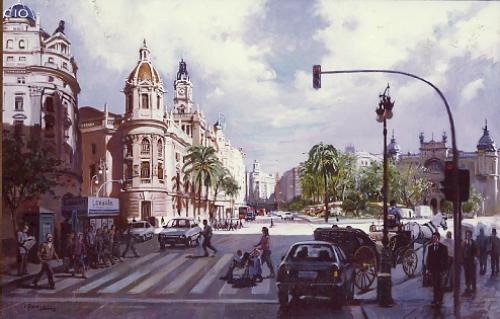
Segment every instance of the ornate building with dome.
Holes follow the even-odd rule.
[[[500,196],[499,192],[500,184],[500,180],[499,175],[500,167],[498,159],[500,150],[497,149],[493,140],[489,133],[487,121],[482,129],[482,134],[478,141],[475,151],[459,151],[459,167],[463,169],[468,169],[470,173],[470,186],[475,189],[481,198],[481,207],[477,215],[492,215],[500,211]],[[388,153],[393,156],[399,152],[399,164],[406,164],[423,165],[427,170],[427,175],[433,183],[433,190],[427,197],[426,204],[436,203],[439,209],[444,200],[444,196],[439,190],[439,184],[444,178],[444,173],[445,161],[452,161],[452,151],[451,147],[447,146],[447,137],[444,132],[440,140],[436,141],[432,137],[430,141],[425,141],[424,133],[420,133],[420,152],[416,154],[400,154],[400,149],[394,137],[391,139],[391,143],[388,148]]]
[[[29,215],[54,214],[55,229],[57,233],[64,218],[61,213],[61,198],[79,196],[81,189],[81,139],[78,123],[78,96],[80,88],[77,78],[77,65],[71,51],[71,42],[66,34],[64,21],[60,21],[58,25],[51,34],[42,28],[40,18],[30,7],[19,2],[4,11],[3,22],[3,130],[19,134],[26,140],[34,138],[40,139],[44,145],[52,146],[54,156],[61,161],[61,166],[56,174],[59,185],[53,189],[55,196],[47,194],[24,206],[19,213],[19,219],[24,219]],[[54,231],[53,225],[43,231]],[[13,225],[9,222],[1,225]]]
[[[89,196],[105,196],[120,198],[120,214],[124,219],[149,220],[157,225],[163,220],[178,216],[198,217],[195,213],[191,189],[185,184],[182,169],[184,157],[192,145],[214,146],[220,160],[240,184],[240,195],[235,201],[237,206],[244,204],[245,177],[244,168],[244,155],[241,149],[234,148],[225,138],[222,125],[218,123],[212,126],[208,125],[204,115],[200,110],[194,108],[193,97],[193,85],[190,80],[186,62],[181,59],[174,83],[174,95],[173,104],[168,112],[165,97],[166,91],[159,72],[152,64],[150,51],[145,40],[139,50],[138,62],[126,79],[123,91],[125,98],[124,115],[110,113],[106,105],[103,111],[89,106],[81,108],[81,126],[83,145],[83,194]],[[216,204],[218,217],[224,216],[230,206],[230,200],[220,191]],[[202,199],[202,218],[208,217],[208,207]],[[203,192],[203,199],[208,196]]]

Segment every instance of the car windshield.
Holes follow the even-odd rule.
[[[323,244],[298,244],[293,247],[289,254],[287,258],[288,260],[297,261],[319,261],[336,262],[337,260],[335,255],[331,246]]]
[[[188,220],[180,219],[173,219],[168,222],[166,227],[184,228],[189,228],[189,222]]]
[[[145,227],[144,223],[133,223],[132,226],[132,228],[145,228]]]

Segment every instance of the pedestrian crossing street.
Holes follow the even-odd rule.
[[[10,292],[14,295],[52,295],[57,296],[110,297],[125,296],[129,298],[145,298],[200,299],[225,299],[229,298],[242,299],[276,299],[275,279],[267,279],[253,287],[243,288],[236,288],[219,278],[225,274],[233,258],[233,254],[218,254],[213,257],[202,257],[180,252],[161,252],[149,254],[135,259],[128,259],[124,262],[99,272],[90,269],[87,279],[56,274],[55,281],[56,289],[38,289],[27,285],[19,287]],[[42,277],[40,284],[43,288],[47,279]],[[242,273],[242,269],[235,269],[234,274]],[[264,276],[268,274],[265,266]]]

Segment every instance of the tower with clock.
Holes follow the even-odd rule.
[[[181,59],[179,63],[179,69],[177,73],[176,79],[174,82],[174,113],[182,114],[191,113],[193,112],[192,88],[192,84],[189,78],[186,62]]]

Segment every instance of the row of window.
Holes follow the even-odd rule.
[[[55,120],[53,116],[49,115],[48,115],[44,117],[45,124],[44,135],[44,136],[48,138],[51,138],[55,136],[54,130],[55,124]],[[13,127],[14,125],[14,134],[18,135],[19,136],[23,135],[24,129],[24,121],[22,120],[14,120]],[[64,136],[65,138],[69,138],[69,127],[65,127],[64,130]]]
[[[149,94],[144,93],[142,94],[141,95],[141,108],[144,109],[149,109],[150,107]],[[127,99],[127,112],[132,112],[133,106],[132,100],[131,96],[128,96]],[[160,95],[157,95],[157,106],[156,104],[157,109],[160,109],[161,105],[161,99]]]
[[[140,165],[140,178],[144,179],[148,179],[151,178],[151,165],[149,161],[143,161]],[[125,170],[125,175],[126,179],[132,179],[133,177],[133,168],[132,161],[127,161],[126,167]],[[157,168],[157,176],[159,180],[163,180],[164,178],[164,172],[163,163],[158,163]]]
[[[144,138],[141,142],[141,155],[149,155],[151,152],[151,144],[149,140],[150,139]],[[157,144],[158,157],[162,158],[163,154],[163,143],[161,139],[160,139]],[[126,156],[132,156],[133,154],[133,150],[132,143],[130,142],[126,144]]]
[[[12,56],[8,56],[7,55],[6,62],[14,62],[14,57]],[[65,62],[62,63],[62,68],[66,70],[70,70],[68,68],[68,64]],[[20,61],[18,62],[24,62],[26,61],[26,57],[24,56],[20,56],[18,60]],[[48,59],[48,63],[55,64],[54,59],[55,58],[49,57]]]
[[[14,49],[14,40],[10,39],[9,38],[6,42],[6,49]],[[18,48],[21,49],[25,49],[26,47],[26,41],[22,39],[18,41]]]

